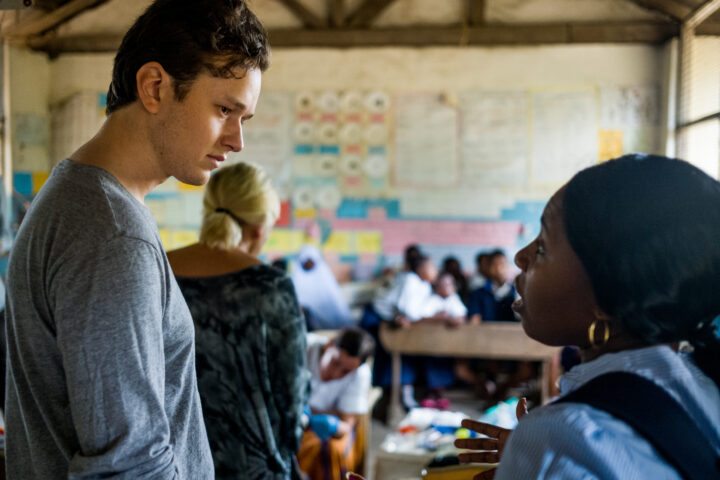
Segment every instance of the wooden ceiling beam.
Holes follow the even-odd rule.
[[[688,17],[684,21],[684,25],[690,28],[694,29],[698,27],[720,9],[720,0],[707,0],[700,6]]]
[[[328,18],[330,26],[335,27],[340,27],[344,25],[345,21],[345,6],[343,0],[327,0],[328,6]]]
[[[326,27],[325,22],[319,17],[309,10],[298,0],[278,0],[302,22],[305,27],[312,28],[322,28]]]
[[[347,25],[351,27],[369,27],[385,9],[391,5],[396,0],[366,0],[347,18]]]
[[[471,26],[477,26],[485,24],[485,0],[467,0],[468,4],[468,24]]]
[[[681,21],[692,13],[693,7],[683,2],[672,0],[630,0],[639,6],[650,10],[659,12],[668,16],[677,21]]]
[[[21,19],[18,23],[12,24],[2,31],[4,37],[26,37],[41,34],[58,26],[84,11],[97,6],[106,2],[108,0],[71,0],[71,1],[50,12],[45,12],[37,9]]]
[[[660,44],[678,33],[678,25],[666,23],[630,22],[603,22],[599,23],[519,25],[487,25],[480,27],[426,27],[359,29],[338,29],[328,28],[311,30],[301,29],[281,29],[268,31],[271,45],[276,48],[309,47],[341,48],[394,46],[417,47],[472,45],[476,46],[587,43],[635,43]],[[113,52],[118,48],[122,37],[101,35],[80,37],[59,38],[51,35],[29,39],[27,46],[50,54],[90,52]]]

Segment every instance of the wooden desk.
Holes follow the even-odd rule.
[[[503,322],[489,322],[478,325],[463,325],[456,328],[449,328],[441,325],[425,324],[413,325],[406,329],[393,328],[390,324],[383,322],[380,328],[379,336],[384,347],[392,356],[393,373],[392,392],[389,416],[390,424],[395,427],[404,414],[400,401],[401,354],[480,358],[542,361],[542,403],[548,401],[550,370],[550,364],[559,351],[558,347],[550,347],[533,340],[527,336],[519,323]]]

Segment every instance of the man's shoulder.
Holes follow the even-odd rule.
[[[101,237],[110,238],[118,236],[127,236],[154,243],[156,227],[150,211],[132,196],[110,173],[98,167],[76,164],[69,160],[63,160],[55,169],[51,177],[34,202],[32,215],[39,223],[51,218],[55,219],[55,228],[75,230],[96,238]]]

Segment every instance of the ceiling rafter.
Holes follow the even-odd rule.
[[[474,26],[481,25],[485,23],[485,0],[467,0],[468,6],[467,5],[468,25]]]
[[[345,19],[345,6],[343,0],[327,0],[328,8],[328,19],[330,27],[340,27],[344,25]]]
[[[275,47],[323,47],[340,48],[386,46],[408,46],[509,45],[555,44],[574,43],[636,43],[659,44],[678,34],[679,26],[673,23],[639,22],[597,22],[572,24],[560,23],[549,24],[495,25],[486,25],[478,27],[426,27],[355,29],[351,28],[295,29],[269,30],[270,43]],[[111,52],[117,50],[123,36],[111,35],[79,36],[59,38],[52,35],[28,39],[28,47],[50,53]]]
[[[10,25],[3,30],[3,36],[10,37],[26,37],[40,34],[57,27],[84,11],[98,6],[109,0],[73,0],[49,12],[38,9],[31,12],[16,23]]]
[[[348,18],[346,24],[351,27],[369,27],[385,9],[391,5],[396,0],[365,0]]]
[[[324,28],[326,25],[324,21],[310,10],[298,0],[279,0],[282,4],[296,16],[303,24],[306,28]]]
[[[675,0],[630,0],[634,3],[641,7],[658,12],[666,15],[677,21],[681,21],[692,13],[694,7],[684,2]]]
[[[701,25],[704,21],[711,17],[714,13],[720,9],[720,0],[706,0],[703,4],[693,11],[691,15],[684,20],[688,28],[692,28],[694,29]]]

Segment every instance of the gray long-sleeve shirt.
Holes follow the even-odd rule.
[[[8,389],[6,397],[6,453],[8,478],[25,480],[57,478],[202,479],[213,478],[213,467],[198,395],[195,369],[194,330],[192,319],[167,262],[152,215],[106,170],[65,160],[56,166],[25,218],[9,261],[8,282],[7,328],[8,340]]]

